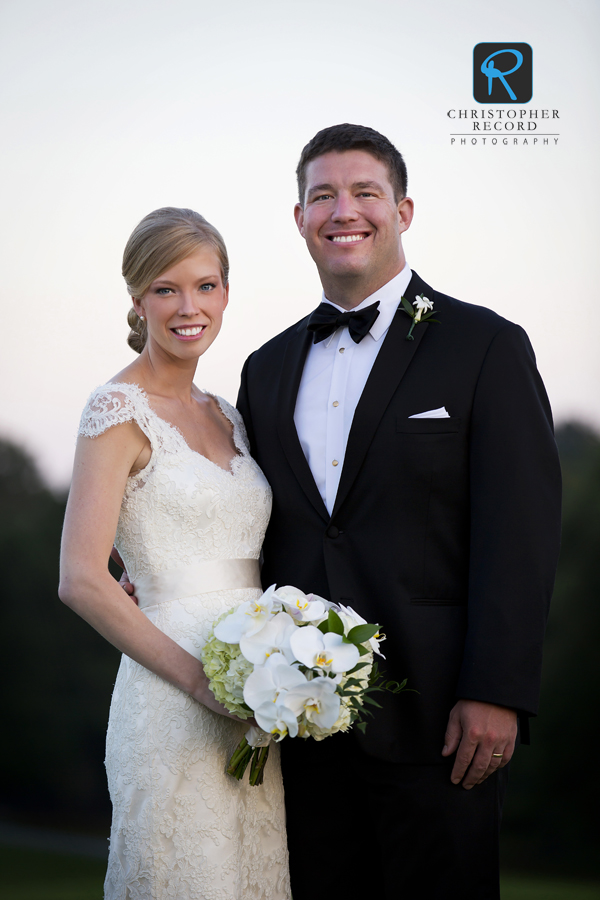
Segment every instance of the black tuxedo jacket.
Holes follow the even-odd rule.
[[[274,490],[273,512],[264,545],[263,584],[292,584],[352,607],[368,621],[380,623],[388,638],[381,647],[387,658],[382,667],[390,678],[405,679],[417,693],[386,696],[364,735],[354,734],[367,754],[393,762],[439,763],[449,711],[458,697],[514,707],[524,718],[537,712],[543,637],[559,548],[560,473],[549,405],[526,332],[485,308],[469,305],[434,291],[414,273],[405,295],[410,299],[422,293],[433,301],[439,324],[419,323],[414,330],[414,341],[405,340],[412,321],[400,306],[377,357],[354,415],[334,510],[329,517],[298,440],[293,420],[297,391],[311,338],[303,319],[253,353],[244,366],[238,405],[246,423],[252,451]],[[410,415],[445,406],[450,418],[412,419]]]

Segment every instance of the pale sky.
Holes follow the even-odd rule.
[[[19,441],[34,455],[54,487],[68,484],[78,418],[89,393],[133,359],[126,344],[128,299],[120,273],[123,247],[135,224],[152,209],[166,205],[194,207],[223,233],[231,259],[231,300],[220,339],[200,361],[197,383],[235,401],[242,362],[253,349],[315,307],[321,298],[317,273],[294,224],[295,168],[302,147],[321,127],[346,121],[370,125],[388,136],[405,156],[416,214],[404,245],[409,264],[434,288],[469,302],[485,305],[525,327],[531,338],[558,422],[575,417],[600,429],[597,281],[600,124],[597,49],[600,7],[595,0],[508,0],[494,5],[484,0],[369,0],[206,2],[202,0],[92,0],[88,2],[4,0],[0,13],[3,214],[0,229],[3,280],[0,298],[4,349],[0,363],[0,434]],[[462,130],[447,115],[449,109],[483,109],[472,97],[472,51],[475,43],[522,41],[533,47],[533,98],[525,109],[558,109],[560,118],[537,128],[560,134],[558,144],[484,144],[451,145],[450,133]]]

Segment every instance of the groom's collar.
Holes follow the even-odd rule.
[[[359,310],[378,302],[380,314],[371,327],[369,333],[374,340],[379,341],[386,333],[400,304],[401,298],[405,293],[411,279],[412,273],[407,263],[401,272],[375,292],[363,300],[358,306],[354,307],[352,311]],[[330,304],[336,309],[343,313],[348,311],[329,300],[323,292],[322,301]]]

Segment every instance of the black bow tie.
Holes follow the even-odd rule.
[[[379,301],[361,310],[339,313],[331,304],[324,302],[311,314],[307,324],[307,329],[313,333],[313,343],[318,343],[326,339],[339,328],[347,325],[353,342],[359,343],[366,335],[379,315]]]

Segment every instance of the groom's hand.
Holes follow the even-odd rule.
[[[130,596],[134,603],[138,604],[138,601],[134,594],[134,587],[130,581],[123,561],[114,545],[110,555],[113,560],[123,571],[120,579],[119,584],[128,595]]]
[[[131,598],[133,602],[137,605],[138,601],[134,593],[134,586],[129,580],[126,570],[124,570],[119,581],[119,584],[123,589]]]
[[[514,751],[517,732],[517,715],[514,710],[493,704],[469,700],[459,700],[451,711],[445,737],[445,744],[442,752],[442,756],[449,756],[457,751],[451,777],[452,783],[459,784],[464,776],[463,787],[469,789],[482,782],[492,773],[509,762]]]

